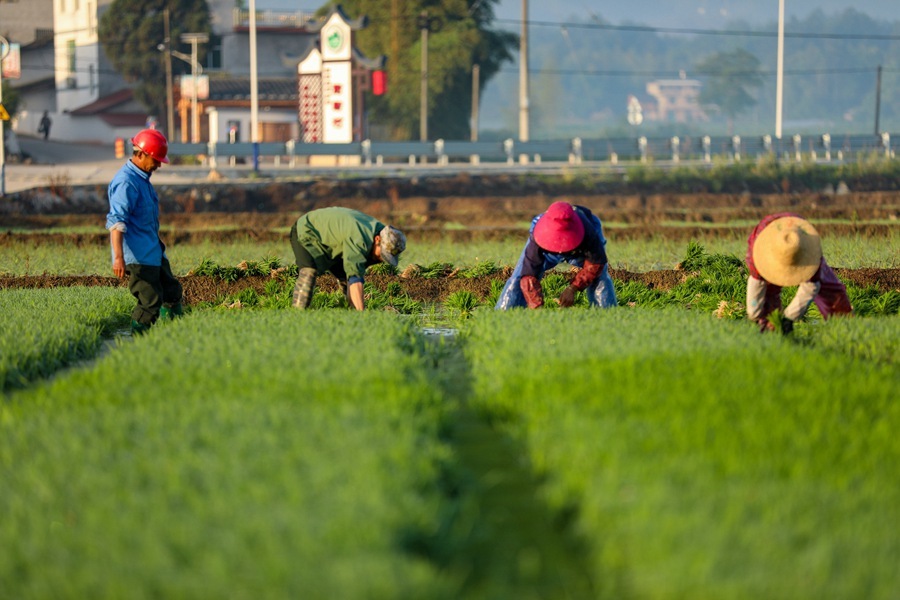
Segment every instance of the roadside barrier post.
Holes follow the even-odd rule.
[[[704,163],[711,163],[711,140],[710,136],[704,136],[702,139],[702,144],[704,156]]]
[[[801,162],[802,157],[801,154],[801,138],[800,134],[795,134],[792,138],[796,162]]]
[[[289,159],[288,163],[290,168],[294,168],[296,160],[295,153],[295,145],[296,143],[294,139],[289,139],[285,144],[286,151]]]
[[[210,140],[207,144],[207,151],[208,155],[209,167],[211,172],[216,170],[217,166],[217,162],[216,149],[217,144]]]
[[[741,158],[741,137],[738,135],[733,135],[732,139],[733,157],[735,162],[740,162]]]
[[[680,140],[678,136],[673,136],[670,141],[671,145],[672,153],[672,161],[676,163],[680,161]]]
[[[640,155],[640,161],[643,163],[647,162],[647,139],[644,135],[638,138],[638,147]]]
[[[507,164],[510,165],[514,164],[514,158],[513,154],[514,146],[514,142],[510,137],[503,142],[504,151],[507,157]]]
[[[580,137],[577,137],[572,140],[571,147],[571,151],[569,157],[569,163],[579,165],[577,164],[582,164],[583,156],[582,145],[582,141]]]

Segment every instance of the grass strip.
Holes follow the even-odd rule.
[[[74,370],[46,385],[18,392],[0,407],[0,563],[0,588],[11,597],[132,598],[450,598],[451,589],[432,564],[410,549],[433,526],[440,499],[433,484],[445,450],[437,435],[444,411],[426,377],[419,342],[411,327],[386,314],[325,311],[261,311],[230,313],[205,310],[160,327],[112,351],[90,369]]]
[[[466,325],[466,356],[472,370],[472,405],[525,448],[538,477],[546,478],[540,492],[550,509],[573,512],[580,537],[591,541],[589,562],[598,597],[633,598],[727,597],[732,598],[892,598],[900,585],[895,563],[900,553],[900,492],[898,488],[900,405],[895,401],[900,377],[895,367],[793,342],[775,335],[759,335],[750,323],[717,320],[690,310],[625,308],[608,311],[517,311],[481,314]],[[867,329],[865,319],[846,319],[841,327]]]
[[[128,324],[134,299],[127,290],[119,288],[85,287],[72,287],[57,289],[24,289],[0,291],[0,392],[21,387],[34,380],[47,376],[72,363],[94,356],[101,346],[103,339],[117,329]]]

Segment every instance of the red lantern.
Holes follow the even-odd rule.
[[[371,78],[372,84],[372,91],[374,95],[379,96],[385,94],[387,90],[387,75],[385,71],[377,70],[372,72]]]

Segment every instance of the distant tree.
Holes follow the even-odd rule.
[[[727,117],[729,134],[733,132],[733,123],[736,116],[752,107],[756,104],[756,100],[748,90],[762,86],[763,78],[760,68],[760,62],[754,55],[743,49],[737,49],[729,52],[718,52],[706,58],[695,66],[698,73],[707,77],[699,97],[700,104],[706,107],[717,109]]]
[[[2,79],[2,104],[12,119],[15,117],[19,110],[21,102],[21,96],[18,90],[12,87],[9,79]]]
[[[181,44],[180,39],[181,33],[210,33],[210,16],[206,0],[115,0],[101,17],[99,25],[99,36],[105,52],[115,69],[130,82],[138,82],[134,90],[136,99],[152,113],[161,116],[166,114],[166,103],[165,54],[157,48],[165,40],[164,9],[169,8],[169,17],[171,49],[190,54],[190,44]],[[172,65],[174,74],[190,72],[191,66],[176,59]],[[198,62],[203,63],[207,47],[201,44],[198,48]]]
[[[15,117],[20,107],[21,101],[21,97],[18,91],[10,86],[9,79],[3,79],[1,84],[2,86],[2,104],[8,113],[11,119]],[[3,129],[3,137],[5,141],[8,138],[12,129],[7,122]]]
[[[494,18],[494,7],[500,0],[331,0],[322,11],[339,3],[350,18],[368,16],[370,25],[356,34],[356,45],[367,57],[387,56],[388,93],[380,97],[371,96],[367,102],[370,123],[387,126],[390,139],[415,139],[419,132],[421,57],[421,32],[418,20],[424,11],[430,21],[428,45],[428,95],[429,117],[428,130],[430,138],[463,139],[469,137],[472,93],[472,66],[480,65],[480,88],[498,72],[503,63],[513,59],[512,51],[518,45],[518,36],[513,33],[491,29]]]

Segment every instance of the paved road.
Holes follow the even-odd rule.
[[[579,169],[616,168],[605,165],[586,163],[577,167],[561,163],[527,164],[483,163],[476,165],[465,163],[452,163],[448,165],[395,163],[362,167],[335,166],[329,167],[302,165],[293,168],[284,163],[275,165],[270,156],[267,161],[260,164],[259,172],[255,173],[249,164],[231,166],[224,160],[220,160],[216,173],[211,174],[208,166],[164,165],[152,176],[153,185],[190,185],[222,180],[237,183],[246,183],[261,180],[270,181],[338,177],[357,175],[365,177],[395,177],[448,175],[463,171],[474,173],[555,173]],[[18,136],[20,150],[31,159],[28,164],[6,162],[5,168],[5,194],[11,194],[35,188],[88,185],[107,185],[126,159],[115,159],[114,146],[45,141],[41,138]]]
[[[18,143],[21,150],[28,159],[23,163],[8,162],[5,166],[5,193],[10,194],[34,188],[74,185],[106,185],[126,160],[115,158],[114,147],[110,145],[78,144],[59,142],[37,138],[19,136]],[[167,166],[154,174],[153,183],[170,183],[199,180],[205,180],[208,174],[195,169],[183,171],[179,169],[165,173]]]

